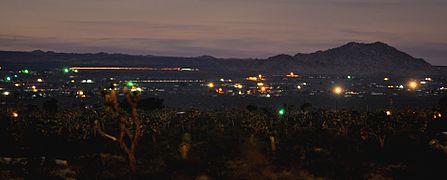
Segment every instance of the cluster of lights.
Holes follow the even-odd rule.
[[[25,74],[29,74],[31,72],[27,69],[22,69],[24,70],[19,71],[19,73]]]
[[[86,80],[82,80],[81,83],[90,83],[88,84],[93,83],[94,83],[94,81],[90,79]]]
[[[293,73],[294,72],[290,72],[290,73],[286,75],[287,77],[294,78],[298,77],[298,75]]]
[[[214,91],[216,91],[216,93],[220,94],[224,94],[224,92],[222,88],[218,88]]]
[[[76,94],[77,94],[78,97],[85,98],[86,96],[84,92],[85,91],[79,90],[78,90]]]
[[[240,84],[235,84],[234,87],[238,89],[242,89],[244,87]]]
[[[434,119],[438,118],[442,118],[442,114],[438,112],[435,112],[433,116]]]
[[[132,85],[131,92],[142,92],[143,91],[141,87],[137,87],[133,86]]]
[[[261,74],[257,75],[259,76],[251,76],[246,78],[247,80],[254,81],[261,81],[265,80],[265,77]]]

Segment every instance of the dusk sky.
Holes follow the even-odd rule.
[[[413,56],[423,58],[434,65],[447,65],[447,0],[442,0],[0,0],[0,50],[33,50],[38,49],[62,52],[102,52],[180,56],[191,56],[210,55],[218,57],[247,57],[264,58],[282,53],[290,54],[311,52],[339,46],[351,41],[366,42],[382,41],[408,53]]]

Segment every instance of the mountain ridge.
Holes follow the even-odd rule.
[[[59,52],[37,50],[29,52],[11,51],[0,51],[0,63],[5,64],[18,64],[22,63],[29,64],[48,63],[74,65],[97,65],[144,66],[169,67],[176,66],[193,66],[207,72],[226,73],[277,73],[298,72],[310,74],[354,74],[363,75],[386,74],[404,75],[413,74],[425,74],[429,73],[434,69],[431,64],[420,58],[415,58],[410,55],[382,42],[364,43],[350,42],[341,46],[325,50],[316,51],[311,53],[298,53],[294,55],[280,54],[263,59],[241,58],[217,58],[209,55],[205,55],[194,57],[177,57],[146,55],[113,54],[101,52],[102,53],[57,53]]]

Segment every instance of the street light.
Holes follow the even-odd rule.
[[[280,108],[278,111],[278,115],[282,117],[283,116],[285,115],[286,111],[284,108]]]
[[[418,83],[415,81],[410,81],[408,84],[409,88],[412,89],[416,89],[418,87]]]
[[[335,86],[337,87],[334,87],[333,92],[334,93],[337,95],[339,95],[343,92],[343,88],[339,86]]]
[[[391,116],[392,114],[393,113],[389,110],[385,111],[385,112],[387,116]]]
[[[213,88],[214,87],[214,83],[211,82],[206,85],[210,88]]]
[[[333,89],[333,93],[337,95],[339,95],[343,92],[343,88],[340,86],[335,86]],[[335,101],[335,111],[338,111],[338,102],[336,98]]]
[[[13,118],[18,118],[19,116],[20,115],[16,112],[12,112],[11,115]]]

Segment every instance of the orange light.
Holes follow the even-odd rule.
[[[253,81],[257,81],[259,79],[256,77],[248,77],[247,80]]]
[[[297,75],[292,72],[291,72],[286,76],[289,77],[293,77],[294,78],[299,76]]]
[[[261,87],[261,92],[265,92],[266,91],[266,87],[262,86],[264,87]]]
[[[256,84],[258,85],[257,86],[261,87],[264,86],[264,83],[260,82]]]
[[[210,88],[213,88],[214,87],[214,83],[211,82],[206,85]]]
[[[416,89],[418,87],[418,83],[415,81],[410,81],[408,84],[409,88],[414,89]]]
[[[240,89],[244,87],[240,84],[235,84],[234,87],[238,89]]]
[[[85,98],[86,96],[84,92],[85,91],[79,90],[78,89],[77,94],[78,96],[82,98]]]
[[[336,86],[335,88],[334,86],[333,92],[338,95],[342,93],[343,91],[343,90],[340,86]]]
[[[11,115],[12,117],[17,118],[19,117],[19,114],[16,112],[12,112]]]

